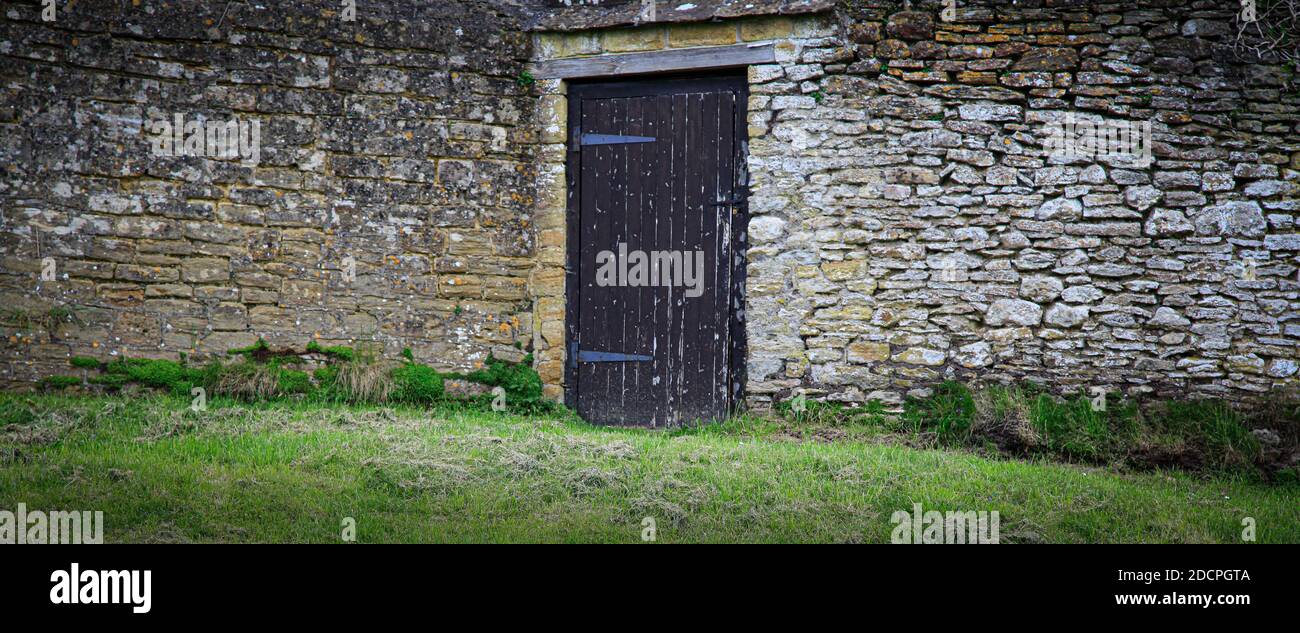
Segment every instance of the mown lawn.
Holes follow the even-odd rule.
[[[1263,484],[1246,478],[1211,478],[1176,472],[1126,473],[1091,467],[989,458],[966,452],[909,448],[892,443],[880,428],[800,429],[753,417],[682,433],[595,428],[565,415],[527,417],[455,408],[434,409],[211,402],[206,412],[189,412],[189,400],[171,397],[73,397],[0,394],[0,509],[103,510],[106,542],[340,542],[344,517],[355,518],[358,542],[641,542],[643,518],[656,518],[658,542],[889,542],[892,513],[920,503],[928,510],[998,510],[1003,542],[1241,542],[1242,518],[1255,518],[1258,542],[1300,542],[1300,486]]]

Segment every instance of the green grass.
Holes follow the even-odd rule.
[[[1285,464],[1269,463],[1251,428],[1270,429],[1295,446],[1295,434],[1300,425],[1300,406],[1280,393],[1267,404],[1236,410],[1224,402],[1211,400],[1157,401],[1142,404],[1111,394],[1095,399],[1083,394],[1062,397],[1053,395],[1034,384],[977,386],[974,390],[961,383],[950,381],[937,385],[930,396],[907,400],[899,426],[914,436],[947,446],[979,446],[990,442],[1008,454],[1049,456],[1062,461],[1135,466],[1179,466],[1187,470],[1277,476],[1276,468]]]
[[[302,353],[289,348],[275,350],[261,337],[252,345],[229,350],[228,354],[239,358],[227,363],[214,359],[201,367],[189,365],[187,355],[181,354],[179,360],[123,357],[104,363],[92,357],[70,357],[69,364],[80,369],[101,370],[86,380],[99,393],[121,389],[132,384],[164,390],[180,396],[190,395],[194,387],[202,387],[206,393],[254,402],[277,400],[385,404],[428,405],[444,400],[445,379],[456,379],[502,388],[507,395],[506,408],[517,413],[543,414],[556,410],[555,403],[543,397],[542,382],[528,354],[518,364],[489,356],[480,369],[467,373],[443,373],[414,361],[414,355],[408,347],[402,350],[403,363],[383,361],[374,347],[358,349],[341,346],[325,347],[311,340]],[[44,376],[38,383],[48,391],[83,385],[81,376]],[[306,362],[305,355],[325,356],[325,364]],[[310,374],[301,367],[317,364]]]
[[[412,408],[291,403],[247,404],[215,397],[205,412],[189,411],[190,399],[171,396],[97,397],[0,394],[0,510],[22,503],[33,509],[104,510],[106,542],[339,542],[344,517],[356,519],[358,542],[574,541],[639,542],[643,517],[656,518],[659,542],[889,542],[891,513],[919,503],[932,510],[999,510],[1003,542],[1239,542],[1243,517],[1255,518],[1260,542],[1300,542],[1300,487],[1222,476],[1210,479],[1179,472],[1129,473],[1082,466],[983,457],[963,450],[916,449],[897,445],[872,416],[837,426],[797,424],[777,418],[746,416],[727,422],[671,432],[596,428],[565,414],[519,416],[463,407]]]

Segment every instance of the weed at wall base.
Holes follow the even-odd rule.
[[[1240,473],[1282,480],[1293,475],[1293,463],[1300,450],[1300,404],[1272,405],[1256,411],[1239,411],[1225,402],[1204,400],[1139,403],[1110,394],[1099,401],[1084,394],[1056,397],[1032,382],[1009,386],[992,385],[973,388],[950,380],[935,387],[930,397],[907,399],[897,427],[924,444],[985,448],[1013,456],[1045,456],[1069,462],[1126,465],[1141,469],[1172,468],[1195,471]],[[839,413],[826,414],[835,405],[809,400],[803,412],[795,413],[786,402],[776,406],[777,413],[789,421],[808,426],[833,425],[845,416]],[[1258,429],[1273,444],[1266,452],[1252,429]]]
[[[102,372],[89,377],[84,383],[112,391],[134,384],[189,397],[193,387],[202,387],[215,396],[226,396],[253,403],[287,398],[338,403],[395,403],[429,405],[447,400],[444,379],[455,378],[504,389],[509,410],[520,412],[546,412],[559,407],[543,397],[541,378],[531,366],[531,354],[520,364],[489,357],[484,368],[467,374],[444,373],[415,362],[409,350],[404,350],[402,362],[381,359],[374,350],[337,346],[323,346],[311,340],[301,353],[290,349],[274,349],[263,339],[249,346],[228,351],[236,360],[224,363],[215,361],[202,367],[190,367],[185,360],[121,358],[105,363],[90,357],[74,357],[69,361],[72,366]],[[84,384],[77,376],[51,376],[42,381],[46,388],[59,389]],[[309,372],[310,363],[321,363]]]

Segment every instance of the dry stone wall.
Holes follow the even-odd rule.
[[[1029,378],[1061,392],[1090,387],[1171,397],[1212,396],[1241,400],[1295,384],[1300,347],[1300,237],[1295,229],[1300,207],[1300,85],[1294,68],[1278,63],[1240,63],[1225,53],[1236,2],[958,2],[949,22],[942,2],[897,3],[848,0],[838,8],[839,30],[830,38],[794,40],[778,64],[751,68],[750,155],[752,190],[748,290],[749,394],[758,406],[799,389],[836,400],[899,402],[948,378],[1010,381]],[[1153,161],[1147,166],[1121,156],[1050,155],[1044,148],[1049,124],[1087,115],[1151,124]]]
[[[390,357],[409,346],[419,360],[447,369],[472,367],[490,353],[516,360],[532,350],[549,394],[559,395],[563,363],[564,82],[529,82],[527,60],[763,41],[775,41],[778,63],[750,68],[749,165],[752,185],[747,317],[749,400],[760,406],[800,389],[836,400],[898,402],[945,379],[1035,380],[1061,392],[1089,386],[1167,396],[1210,395],[1242,400],[1296,384],[1300,343],[1300,194],[1300,94],[1294,66],[1236,60],[1226,53],[1237,3],[1179,0],[974,2],[846,0],[837,4],[759,2],[753,12],[799,11],[800,15],[746,16],[740,5],[702,2],[700,12],[728,19],[631,28],[601,21],[601,32],[526,35],[538,4],[510,0],[366,1],[348,21],[337,3],[86,2],[60,7],[56,20],[42,20],[40,3],[0,1],[0,387],[67,372],[69,355],[208,356],[264,338],[278,347],[375,341]],[[1150,123],[1152,158],[1049,156],[1045,127],[1073,116]],[[231,122],[237,142],[228,155],[213,155],[204,135],[189,147],[186,122]],[[180,142],[158,156],[156,130],[179,115]]]
[[[69,371],[69,355],[202,358],[264,338],[276,347],[373,342],[391,357],[410,346],[417,359],[444,369],[472,368],[490,353],[517,361],[532,344],[535,235],[531,222],[535,129],[526,81],[519,81],[530,43],[510,5],[480,0],[358,2],[351,17],[339,2],[133,2],[90,0],[58,4],[54,20],[44,21],[40,2],[0,2],[0,335],[0,385],[11,387]],[[256,156],[236,146],[235,158],[212,153],[212,143],[156,148],[158,124],[234,121],[250,142],[257,129]]]

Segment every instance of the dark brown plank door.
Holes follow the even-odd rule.
[[[744,84],[738,77],[715,77],[574,85],[570,90],[568,337],[568,400],[584,419],[597,424],[667,426],[725,418],[730,407],[737,379],[732,357],[736,354],[743,257],[736,257],[744,211],[742,179]]]

